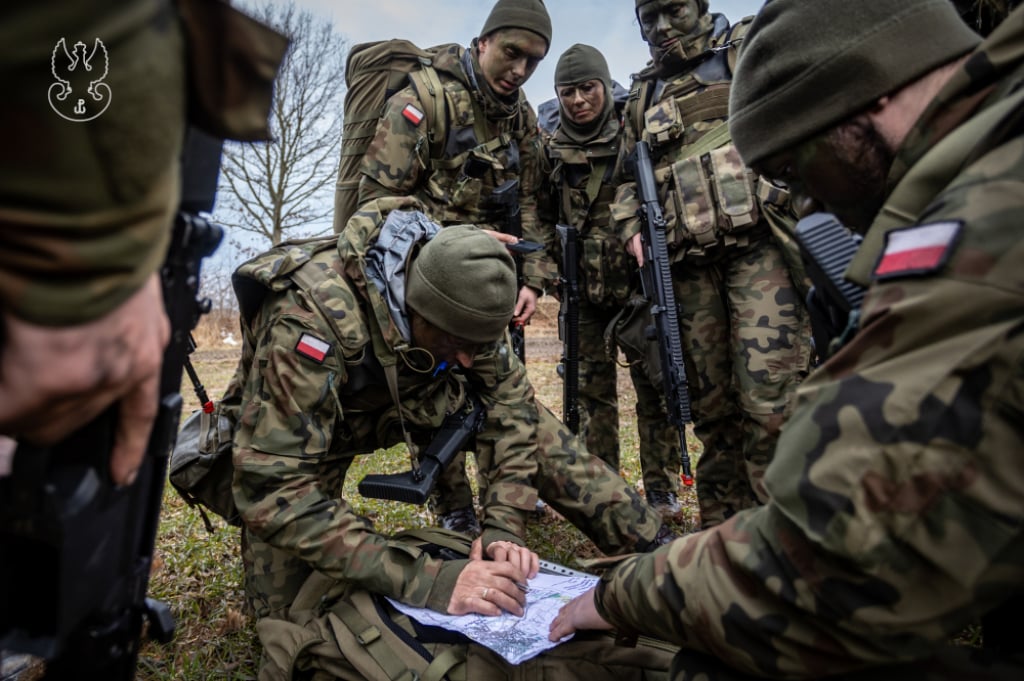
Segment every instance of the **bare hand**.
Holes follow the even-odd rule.
[[[539,571],[539,555],[527,548],[508,541],[497,541],[489,544],[487,550],[488,557],[494,561],[502,561],[510,563],[517,567],[527,580],[536,577]],[[521,582],[524,586],[526,582]]]
[[[117,308],[99,319],[73,327],[46,327],[28,323],[7,313],[3,314],[4,335],[0,358],[0,433],[41,446],[52,445],[95,418],[112,404],[117,404],[117,427],[110,465],[111,476],[116,484],[129,484],[133,481],[145,450],[158,408],[159,379],[163,352],[170,334],[158,278],[154,273],[139,291]]]
[[[644,263],[644,258],[641,234],[639,233],[630,238],[625,247],[627,252],[635,257],[639,266],[642,267]]]
[[[483,231],[503,243],[508,244],[515,244],[519,242],[521,238],[495,230],[485,229]]]
[[[537,309],[537,303],[538,295],[536,291],[528,286],[523,286],[519,292],[512,322],[521,325],[526,325]]]
[[[523,616],[526,594],[516,585],[525,583],[525,576],[512,562],[500,561],[471,560],[459,575],[452,593],[447,609],[449,614],[460,615],[471,613],[493,616],[506,612],[519,616]]]
[[[579,630],[609,630],[613,627],[599,615],[595,605],[595,588],[591,589],[577,597],[561,608],[558,614],[552,622],[549,629],[549,641],[559,641]]]

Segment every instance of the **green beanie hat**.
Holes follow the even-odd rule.
[[[731,89],[729,124],[732,137],[745,163],[752,166],[829,128],[868,108],[873,102],[972,50],[981,39],[963,22],[950,0],[769,0],[755,18],[743,42]]]
[[[552,29],[551,20],[543,0],[497,0],[479,35],[484,36],[503,28],[517,28],[531,31],[541,36],[550,47],[552,35]]]
[[[596,48],[588,45],[577,43],[566,50],[560,57],[556,65],[555,74],[555,86],[579,84],[594,79],[602,81],[610,92],[611,86],[611,75],[606,59]]]
[[[517,297],[517,285],[514,262],[506,247],[492,236],[471,225],[454,225],[444,228],[422,247],[413,260],[406,282],[406,304],[435,326],[452,335],[472,342],[487,343],[499,339],[512,318]]]

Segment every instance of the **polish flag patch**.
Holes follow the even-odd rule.
[[[881,257],[873,272],[875,278],[880,279],[933,272],[945,264],[956,242],[962,226],[962,222],[950,221],[917,226],[890,231],[886,236],[886,244]]]
[[[332,346],[324,340],[307,333],[304,333],[300,338],[295,349],[297,353],[322,364]]]
[[[411,104],[407,104],[401,114],[415,126],[418,126],[422,121],[424,117],[424,113]]]

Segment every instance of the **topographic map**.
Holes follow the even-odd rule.
[[[441,627],[458,632],[498,653],[511,664],[518,664],[560,644],[548,640],[549,627],[562,606],[578,595],[582,594],[597,583],[598,577],[576,573],[566,575],[556,575],[541,573],[530,581],[524,616],[520,617],[505,613],[496,617],[476,615],[450,616],[427,609],[410,607],[389,599],[394,607],[423,624]]]

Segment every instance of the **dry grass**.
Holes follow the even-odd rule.
[[[147,642],[142,649],[137,677],[141,681],[255,680],[259,651],[252,620],[245,613],[237,530],[214,518],[217,531],[208,534],[197,511],[187,506],[169,487],[165,497],[149,594],[170,606],[178,625],[175,640],[166,646]],[[407,464],[403,451],[397,448],[368,457],[360,457],[351,467],[345,496],[354,503],[356,511],[373,519],[379,531],[387,533],[405,527],[428,525],[432,521],[428,511],[412,505],[361,499],[354,485],[365,473],[403,470]],[[205,316],[196,332],[197,349],[192,356],[193,364],[210,396],[215,399],[223,392],[235,368],[239,347],[228,343],[239,336],[234,315]],[[557,338],[557,304],[546,298],[526,333],[529,373],[540,400],[559,414],[561,410],[561,380],[555,374],[560,348]],[[578,560],[599,556],[600,552],[580,531],[550,513],[533,521],[528,529],[528,542],[543,558],[578,567]],[[633,394],[627,373],[623,370],[618,378],[621,410],[622,474],[632,483],[641,480]],[[690,492],[678,529],[691,529],[695,515],[695,494]],[[198,401],[188,385],[184,385],[185,414],[198,407]]]

